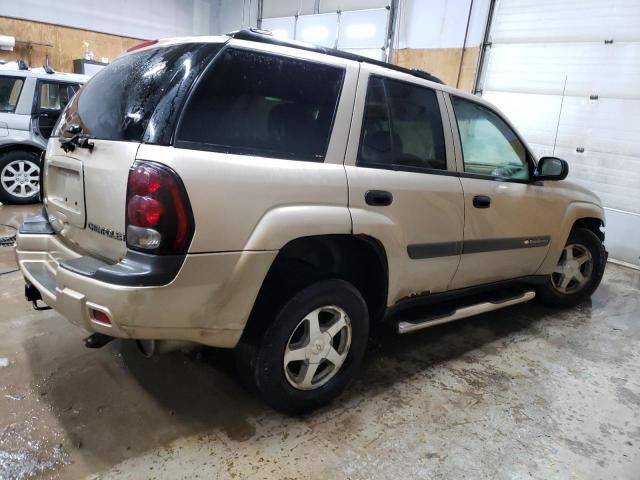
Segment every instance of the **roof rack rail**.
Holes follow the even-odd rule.
[[[269,44],[289,47],[303,50],[316,52],[341,58],[353,60],[358,62],[372,64],[411,75],[437,83],[444,84],[442,80],[435,76],[425,71],[418,69],[410,69],[340,50],[294,41],[281,40],[274,37],[270,31],[252,28],[231,32],[227,34],[231,38]]]

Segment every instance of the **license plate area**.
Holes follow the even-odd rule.
[[[80,228],[85,228],[84,191],[83,165],[81,161],[72,157],[52,156],[46,163],[45,192],[48,212],[62,214],[64,222]]]

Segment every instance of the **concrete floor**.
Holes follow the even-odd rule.
[[[51,311],[35,312],[23,301],[23,283],[19,273],[0,274],[0,479],[51,478],[158,479],[162,478],[393,479],[399,478],[574,479],[640,479],[640,272],[609,264],[603,283],[591,301],[574,310],[552,311],[531,303],[403,337],[376,334],[359,380],[334,404],[302,419],[289,418],[273,412],[241,389],[235,378],[229,353],[209,350],[143,359],[128,342],[114,342],[100,350],[87,350],[80,341],[86,334]],[[0,207],[0,222],[17,224],[21,216],[34,208]],[[15,268],[12,249],[0,247],[0,273]]]

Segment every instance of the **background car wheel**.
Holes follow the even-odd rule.
[[[0,201],[4,203],[23,204],[34,203],[38,201],[39,192],[40,162],[38,153],[22,150],[14,150],[0,155]]]
[[[545,304],[558,307],[571,307],[576,305],[586,298],[590,297],[599,285],[603,275],[606,263],[606,253],[602,242],[592,231],[582,228],[577,228],[572,231],[562,252],[555,270],[549,277],[548,281],[537,289],[537,298]]]
[[[296,294],[277,314],[257,345],[241,344],[235,351],[241,375],[251,378],[253,385],[265,402],[278,411],[290,414],[301,414],[315,409],[329,402],[343,391],[356,372],[365,353],[369,332],[369,322],[367,306],[359,291],[351,284],[342,280],[333,279],[315,283]]]

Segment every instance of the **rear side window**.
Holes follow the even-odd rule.
[[[19,77],[5,76],[0,76],[0,112],[10,113],[15,111],[22,87],[24,83],[24,79]]]
[[[447,170],[444,136],[441,116],[436,93],[428,88],[404,82],[372,76],[369,81],[364,114],[362,136],[358,158],[358,164],[366,166],[394,168],[412,170],[412,169]]]
[[[332,126],[344,76],[344,70],[340,68],[291,58],[251,51],[229,49],[222,52],[208,72],[203,76],[184,111],[175,142],[176,147],[308,161],[323,161],[328,145]]]

